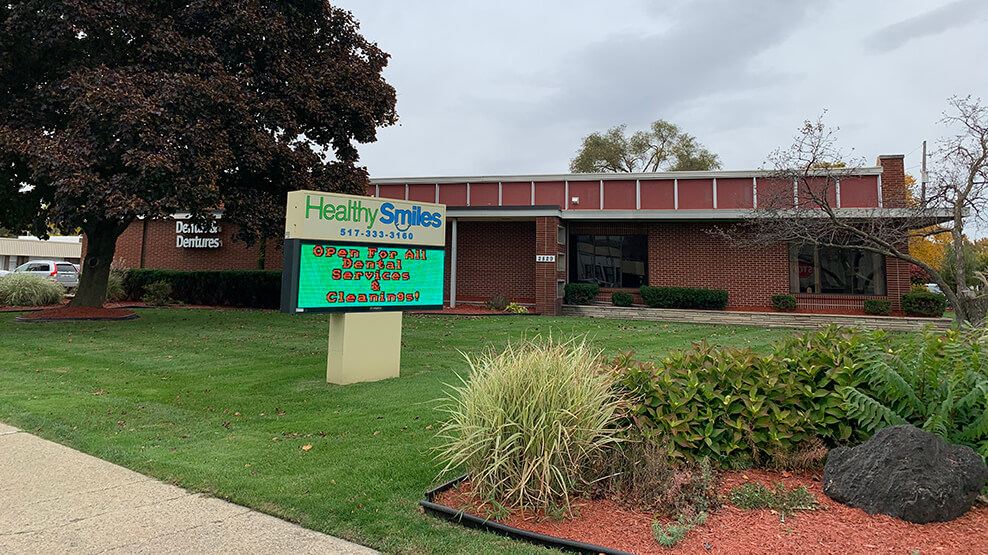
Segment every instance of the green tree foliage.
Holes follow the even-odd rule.
[[[676,125],[663,120],[654,121],[648,131],[637,131],[629,137],[626,133],[626,125],[619,125],[603,133],[595,132],[585,137],[577,155],[570,163],[570,171],[577,173],[613,172],[697,171],[719,169],[721,165],[717,155],[710,152],[693,136],[684,132]]]
[[[195,223],[207,222],[213,209],[223,208],[225,220],[240,226],[239,238],[249,243],[260,237],[280,236],[287,191],[301,188],[363,194],[367,180],[366,169],[354,166],[359,158],[354,144],[375,141],[377,127],[395,123],[395,90],[381,78],[389,56],[360,35],[353,15],[322,0],[164,3],[145,0],[100,3],[59,0],[34,0],[0,5],[0,225],[46,237],[50,229],[81,229],[89,240],[81,283],[73,304],[97,307],[103,302],[116,239],[133,220],[189,211]]]

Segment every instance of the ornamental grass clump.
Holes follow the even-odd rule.
[[[61,303],[65,294],[65,288],[61,285],[43,277],[30,274],[15,273],[0,277],[0,305],[19,306],[43,306]]]
[[[438,435],[442,442],[439,457],[447,462],[444,473],[462,467],[479,497],[509,506],[551,513],[570,512],[569,500],[581,485],[581,477],[595,455],[618,439],[617,415],[621,402],[615,394],[611,374],[601,370],[598,352],[593,351],[584,339],[559,342],[537,338],[506,347],[503,352],[488,352],[476,360],[466,357],[470,367],[469,377],[460,386],[451,388],[440,409],[449,415]]]

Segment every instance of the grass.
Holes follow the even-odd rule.
[[[15,324],[9,312],[0,319],[0,421],[154,477],[244,505],[390,553],[537,553],[543,550],[491,535],[470,531],[421,514],[416,503],[434,484],[442,464],[433,457],[440,416],[435,407],[444,384],[457,383],[454,373],[467,374],[467,365],[459,351],[478,355],[486,346],[503,347],[507,341],[541,334],[560,339],[589,332],[591,341],[606,354],[635,349],[642,360],[700,341],[762,348],[792,330],[540,317],[493,317],[405,316],[401,378],[339,387],[325,382],[328,317],[234,310],[144,309],[137,321]]]

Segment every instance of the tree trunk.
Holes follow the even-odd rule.
[[[969,299],[962,299],[961,302],[964,307],[965,316],[968,323],[979,328],[985,326],[986,314],[986,309],[988,309],[988,296],[981,296]]]
[[[115,251],[116,241],[128,224],[97,224],[85,230],[87,241],[87,251],[83,263],[79,286],[73,299],[69,304],[70,307],[102,307],[106,297],[106,291],[108,278]]]

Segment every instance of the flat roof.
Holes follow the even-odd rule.
[[[420,183],[427,184],[462,183],[517,182],[532,181],[536,182],[557,181],[602,181],[693,179],[734,178],[766,178],[778,175],[778,170],[744,170],[742,171],[688,171],[637,173],[579,173],[549,174],[449,176],[396,177],[371,178],[370,183],[375,185]],[[844,176],[870,176],[883,174],[881,165],[855,168],[841,168]],[[834,170],[822,169],[819,175],[827,175]]]
[[[41,240],[37,238],[25,238],[0,238],[0,255],[15,256],[23,256],[43,258],[80,258],[82,251],[81,241],[79,237],[58,237],[51,240]]]

